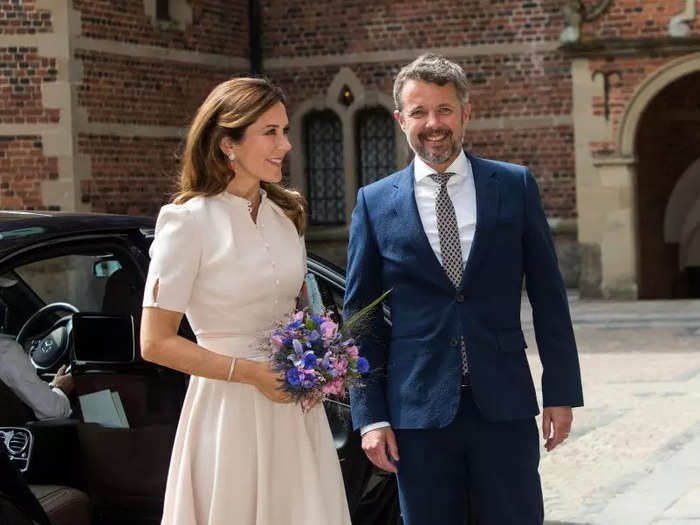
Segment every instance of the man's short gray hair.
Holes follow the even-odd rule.
[[[444,86],[450,81],[455,86],[460,103],[465,106],[469,101],[468,80],[462,67],[440,55],[427,53],[420,56],[415,60],[401,69],[394,82],[393,95],[395,107],[398,111],[402,111],[401,100],[401,94],[405,83],[409,80],[415,80]]]

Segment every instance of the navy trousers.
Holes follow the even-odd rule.
[[[539,460],[539,441],[537,425],[534,418],[495,423],[486,421],[480,414],[472,398],[471,388],[463,388],[459,408],[454,420],[446,427],[437,429],[395,429],[400,458],[397,474],[401,509],[405,525],[465,525],[468,512],[466,494],[470,493],[479,525],[542,525],[544,517],[542,493],[538,470]]]

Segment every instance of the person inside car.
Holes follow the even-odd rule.
[[[59,369],[51,383],[47,383],[40,378],[30,360],[29,356],[20,345],[11,336],[3,335],[0,338],[0,380],[22,401],[30,407],[38,420],[42,420],[69,417],[72,411],[68,395],[72,392],[74,385],[71,373],[65,373],[65,365]]]

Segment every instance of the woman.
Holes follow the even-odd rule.
[[[192,375],[182,410],[169,471],[163,517],[163,524],[341,525],[350,523],[341,473],[325,413],[320,404],[306,413],[278,388],[280,375],[271,370],[260,348],[260,336],[293,310],[305,274],[304,219],[301,195],[280,187],[282,161],[291,147],[287,137],[288,122],[282,92],[264,79],[236,78],[218,85],[199,109],[189,131],[184,154],[179,193],[159,214],[143,305],[141,344],[143,358]],[[176,335],[184,311],[197,337],[197,345]]]

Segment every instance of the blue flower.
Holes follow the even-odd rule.
[[[284,347],[291,348],[292,346],[292,341],[294,339],[290,336],[288,336],[284,338],[282,343]]]
[[[357,368],[360,373],[365,373],[369,371],[369,364],[366,358],[362,357],[359,357],[357,361]]]
[[[304,376],[301,380],[301,384],[304,389],[311,389],[316,386],[316,377],[313,375],[304,375]]]
[[[292,368],[288,370],[286,375],[288,383],[293,386],[299,386],[301,383],[301,379],[302,379],[300,371],[296,368]]]
[[[316,330],[312,330],[309,336],[309,341],[312,342],[319,340],[321,337],[320,333]]]
[[[309,316],[312,321],[318,326],[320,326],[323,322],[324,321],[323,318],[317,315],[313,315],[313,314]]]
[[[303,322],[302,320],[296,320],[288,324],[286,328],[289,330],[295,330],[302,326]]]
[[[317,359],[316,355],[312,352],[308,352],[304,355],[303,360],[303,365],[305,369],[314,369],[317,363]]]

